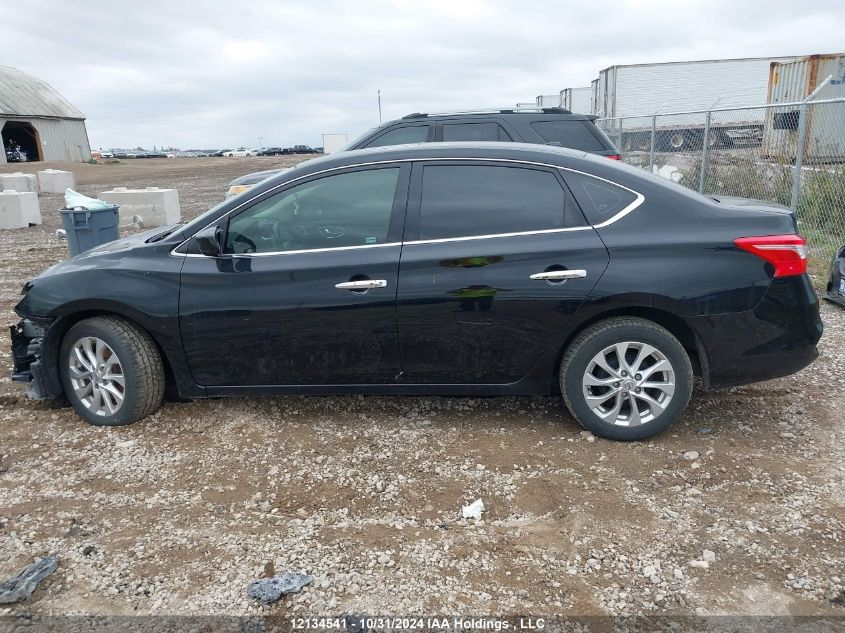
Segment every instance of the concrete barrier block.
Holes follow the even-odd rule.
[[[36,175],[31,174],[27,174],[19,172],[8,174],[0,174],[0,191],[9,190],[20,192],[38,192]]]
[[[137,215],[142,218],[145,226],[154,227],[177,223],[181,221],[181,215],[177,189],[160,189],[156,187],[149,187],[145,189],[129,189],[120,187],[112,190],[99,193],[99,199],[119,206],[120,219],[122,224],[128,223],[132,221],[133,216]]]
[[[32,224],[41,224],[41,217],[37,193],[33,192],[19,192],[11,190],[5,190],[0,193],[0,229],[12,229],[25,228]]]
[[[63,194],[67,188],[75,189],[75,178],[73,172],[51,169],[38,171],[38,182],[41,193],[52,193]]]

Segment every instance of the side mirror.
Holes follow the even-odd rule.
[[[221,255],[223,250],[223,246],[221,242],[221,231],[216,225],[205,228],[195,234],[193,239],[196,243],[201,254],[210,257],[217,257]]]

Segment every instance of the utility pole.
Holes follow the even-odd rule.
[[[263,149],[263,137],[261,136],[258,137],[259,145],[259,149]]]
[[[382,121],[382,106],[381,93],[379,89],[377,92],[378,103],[379,119],[380,124]]]

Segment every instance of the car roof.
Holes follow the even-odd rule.
[[[408,115],[400,119],[387,122],[379,127],[386,127],[400,122],[404,123],[464,119],[503,119],[516,121],[561,119],[566,120],[595,120],[594,115],[576,113],[539,111],[511,112],[506,111],[477,113],[421,114]]]
[[[587,152],[560,147],[526,143],[476,141],[478,142],[447,142],[408,144],[376,147],[340,152],[312,159],[299,164],[282,174],[263,181],[262,185],[269,188],[287,180],[301,177],[309,174],[342,167],[381,162],[464,158],[484,160],[514,160],[572,167],[584,164]]]
[[[273,169],[255,172],[241,176],[231,181],[229,185],[255,184],[273,175],[290,170],[290,167]]]
[[[538,160],[545,159],[548,163],[562,160],[582,158],[586,155],[584,151],[561,147],[528,143],[479,141],[455,142],[421,143],[374,147],[340,152],[313,159],[299,165],[304,168],[313,166],[321,169],[364,162],[391,160],[421,160],[441,157],[446,158],[456,157],[473,158],[518,158],[522,160]]]

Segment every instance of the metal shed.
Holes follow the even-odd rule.
[[[63,161],[78,162],[90,160],[91,154],[84,115],[47,83],[15,68],[0,66],[0,134],[4,148],[11,144],[17,144],[27,155],[27,161]],[[4,150],[0,155],[0,163],[6,163],[6,154]]]

